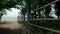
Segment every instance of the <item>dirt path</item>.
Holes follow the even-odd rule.
[[[2,21],[1,25],[0,23],[0,28],[6,28],[13,29],[22,28],[22,26],[16,21]]]
[[[0,34],[2,33],[3,34],[23,34],[23,30],[21,25],[16,21],[3,21],[1,22],[0,23]]]

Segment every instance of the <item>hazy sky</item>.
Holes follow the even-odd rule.
[[[11,8],[11,11],[7,10],[7,15],[3,15],[2,19],[3,21],[5,16],[6,19],[5,20],[9,19],[7,17],[13,17],[16,21],[18,14],[19,11],[20,13],[20,10],[15,8]],[[54,7],[54,5],[51,6],[51,9],[52,7],[51,13],[50,14],[52,15],[49,15],[55,18],[57,18],[56,14],[55,16],[55,11],[53,7],[52,9],[53,6]],[[12,18],[10,18],[10,19],[11,19]]]
[[[3,15],[3,17],[17,17],[18,16],[18,12],[21,11],[19,9],[11,8],[11,11],[8,11],[7,9],[7,15]]]

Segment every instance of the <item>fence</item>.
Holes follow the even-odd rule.
[[[52,32],[59,33],[60,34],[60,31],[56,29],[56,30],[54,28],[51,28],[50,26],[55,25],[57,26],[60,25],[60,19],[50,19],[50,18],[46,18],[46,19],[31,19],[31,20],[29,20],[29,22],[27,22],[27,24],[31,25],[31,26],[34,26],[40,28],[40,29],[44,29],[49,31],[52,31]],[[52,21],[50,23],[48,22],[48,24],[46,24],[46,27],[45,24],[41,25],[41,24],[43,21]],[[40,23],[39,25],[33,24],[32,23],[28,23],[32,21],[35,21],[34,23],[37,21],[39,21],[38,23]],[[55,24],[52,24],[52,25],[50,23],[53,21]],[[50,24],[50,25],[47,27],[48,24]],[[59,23],[57,24],[57,22]],[[46,22],[43,22],[46,23]],[[43,26],[44,25],[44,26]]]
[[[23,23],[25,23],[24,27],[26,27],[24,29],[26,30],[27,34],[31,34],[33,33],[29,30],[34,29],[30,26],[38,27],[37,28],[50,31],[51,33],[51,31],[56,33],[60,34],[60,26],[59,28],[60,24],[60,19],[48,18],[42,18],[44,19],[41,18],[39,19],[27,19],[29,20]],[[37,9],[33,10],[34,11],[38,11],[36,10],[42,9],[60,0],[56,0],[43,6]],[[35,23],[35,24],[34,25],[34,23]],[[48,25],[48,26],[47,27],[47,25]]]

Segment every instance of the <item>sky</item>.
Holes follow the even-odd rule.
[[[6,15],[3,15],[3,17],[17,17],[18,16],[18,12],[20,12],[20,10],[15,8],[11,8],[11,11],[7,10],[6,9],[7,13]]]
[[[5,10],[7,11],[7,14],[2,16],[2,21],[6,20],[10,21],[13,20],[17,20],[18,12],[19,14],[20,10],[15,8],[11,8],[10,12],[9,10]]]
[[[15,8],[11,8],[11,11],[7,10],[6,9],[7,13],[6,15],[3,15],[3,17],[17,17],[18,16],[18,12],[22,12],[20,10]],[[54,12],[54,8],[52,8],[52,12],[51,10],[52,15],[50,16],[53,16],[57,18],[56,16],[57,15],[52,14],[56,12]],[[53,7],[54,7],[54,3],[53,5],[50,7]]]
[[[52,8],[50,14],[52,15],[49,15],[57,19],[58,18],[56,14],[55,13],[54,4],[52,4],[51,7]]]
[[[15,8],[11,8],[11,11],[7,10],[6,9],[7,13],[8,14],[4,15],[3,14],[2,20],[3,20],[5,16],[5,21],[7,17],[10,17],[17,18],[18,14],[18,12],[22,12],[20,10]],[[55,12],[53,11],[55,11],[53,7],[51,11],[51,16],[55,18],[56,18],[58,17],[54,14]],[[54,7],[54,5],[51,6]]]

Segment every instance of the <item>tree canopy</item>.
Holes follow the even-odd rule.
[[[9,10],[11,8],[16,7],[14,6],[20,3],[21,3],[22,0],[0,0],[0,19],[1,21],[1,17],[5,14],[6,14],[6,11],[3,9],[8,9]],[[4,14],[3,15],[3,13],[4,13]]]
[[[55,1],[55,0],[23,0],[25,4],[25,6],[24,5],[22,5],[23,4],[23,2],[21,2],[22,3],[21,6],[24,6],[25,8],[22,8],[21,12],[22,12],[23,15],[25,15],[26,12],[28,13],[28,21],[29,19],[37,19],[38,17],[41,18],[41,15],[43,15],[43,14],[41,14],[41,12],[46,13],[44,14],[45,15],[45,18],[54,18],[48,15],[50,14],[51,10],[53,7],[51,8],[51,6],[52,4],[48,6],[45,8],[34,11],[36,9],[45,5],[53,1]],[[30,20],[29,23],[36,24],[38,25],[38,24],[41,24],[42,25],[44,23],[45,26],[47,24],[49,25],[48,23],[49,21],[47,23],[45,23],[47,21],[43,22],[42,24],[39,21],[33,21],[31,22]],[[33,34],[32,32],[34,32],[34,34],[37,34],[37,31],[39,31],[39,28],[33,27],[33,26],[31,26],[34,29],[33,31],[29,31],[30,33]],[[58,13],[59,14],[60,7],[59,7],[60,5],[59,5],[60,3],[59,4],[58,3],[53,3],[56,4],[56,5],[54,5],[55,6],[54,8],[56,7],[58,10],[57,10],[58,12],[56,13],[58,16],[59,17]],[[58,6],[56,7],[56,5]],[[52,24],[50,24],[51,26]],[[29,27],[27,26],[29,28],[30,26]],[[55,10],[56,10],[56,9]],[[55,11],[56,12],[56,11]],[[43,17],[44,18],[44,17]],[[50,22],[51,22],[51,21]],[[31,28],[30,28],[31,29]],[[44,34],[45,34],[45,33]]]

